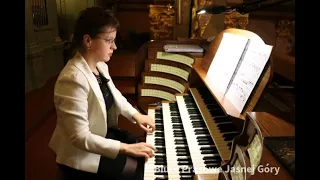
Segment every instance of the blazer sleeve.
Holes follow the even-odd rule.
[[[58,120],[57,123],[62,129],[70,140],[74,146],[85,151],[102,155],[110,158],[114,158],[118,155],[120,147],[120,141],[115,140],[106,138],[92,133],[89,128],[88,112],[88,99],[87,101],[89,90],[90,90],[88,81],[82,73],[76,72],[77,73],[63,75],[57,80],[55,88],[54,97],[55,104],[57,111]]]
[[[137,123],[136,122],[133,118],[133,115],[138,112],[127,100],[122,94],[116,87],[113,82],[109,74],[108,66],[106,63],[102,62],[100,65],[104,68],[106,75],[110,80],[109,83],[110,88],[112,88],[114,94],[114,98],[117,98],[117,102],[119,102],[120,113],[130,121],[133,123]]]
[[[115,98],[117,98],[120,100],[116,100],[119,102],[120,113],[130,121],[133,123],[137,123],[136,122],[133,118],[133,115],[138,112],[127,100],[122,94],[115,86],[111,80],[112,85],[114,88]]]

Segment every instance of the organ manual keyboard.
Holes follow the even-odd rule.
[[[155,46],[156,41],[150,44],[150,49],[141,49],[136,57],[143,57],[147,59],[137,59],[141,77],[138,87],[139,91],[139,104],[143,111],[155,119],[156,126],[154,134],[147,134],[146,139],[147,142],[154,145],[159,150],[154,158],[148,159],[145,165],[145,179],[198,179],[203,177],[211,179],[217,179],[221,176],[220,167],[224,163],[229,162],[235,149],[240,149],[233,142],[234,138],[238,136],[243,132],[244,122],[247,117],[247,112],[253,111],[263,91],[269,80],[271,73],[271,68],[269,60],[265,65],[258,80],[255,85],[242,110],[239,110],[220,88],[207,79],[207,75],[208,69],[216,54],[224,33],[230,33],[249,38],[253,45],[264,45],[263,40],[258,36],[250,31],[230,28],[223,31],[210,44],[203,57],[194,57],[195,60],[189,70],[185,65],[177,64],[171,67],[179,68],[189,73],[187,81],[177,75],[163,71],[158,73],[163,73],[167,75],[159,75],[163,81],[155,83],[145,82],[146,73],[141,72],[149,67],[142,67],[151,63],[168,65],[168,61],[156,58],[157,51],[161,51],[161,48]],[[143,89],[150,93],[142,95]],[[148,72],[148,76],[157,76],[149,72]],[[161,47],[166,43],[160,42]],[[141,48],[148,48],[147,44]],[[170,75],[176,77],[170,79]],[[143,61],[147,60],[147,64]]]

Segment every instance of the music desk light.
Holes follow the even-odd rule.
[[[244,14],[255,11],[259,10],[273,6],[287,2],[293,0],[257,0],[259,1],[244,3],[240,4],[228,7],[229,6],[208,6],[200,9],[195,12],[198,14],[208,13],[211,14],[217,14],[230,13],[235,11],[241,13],[239,14]]]

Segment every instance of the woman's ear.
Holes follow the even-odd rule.
[[[83,37],[83,44],[85,48],[86,49],[90,49],[91,47],[91,41],[92,43],[91,38],[88,34],[85,34]]]

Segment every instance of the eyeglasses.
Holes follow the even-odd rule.
[[[96,38],[104,40],[107,44],[111,44],[110,45],[114,43],[115,45],[116,38],[114,39],[105,39],[100,37],[96,37]]]

